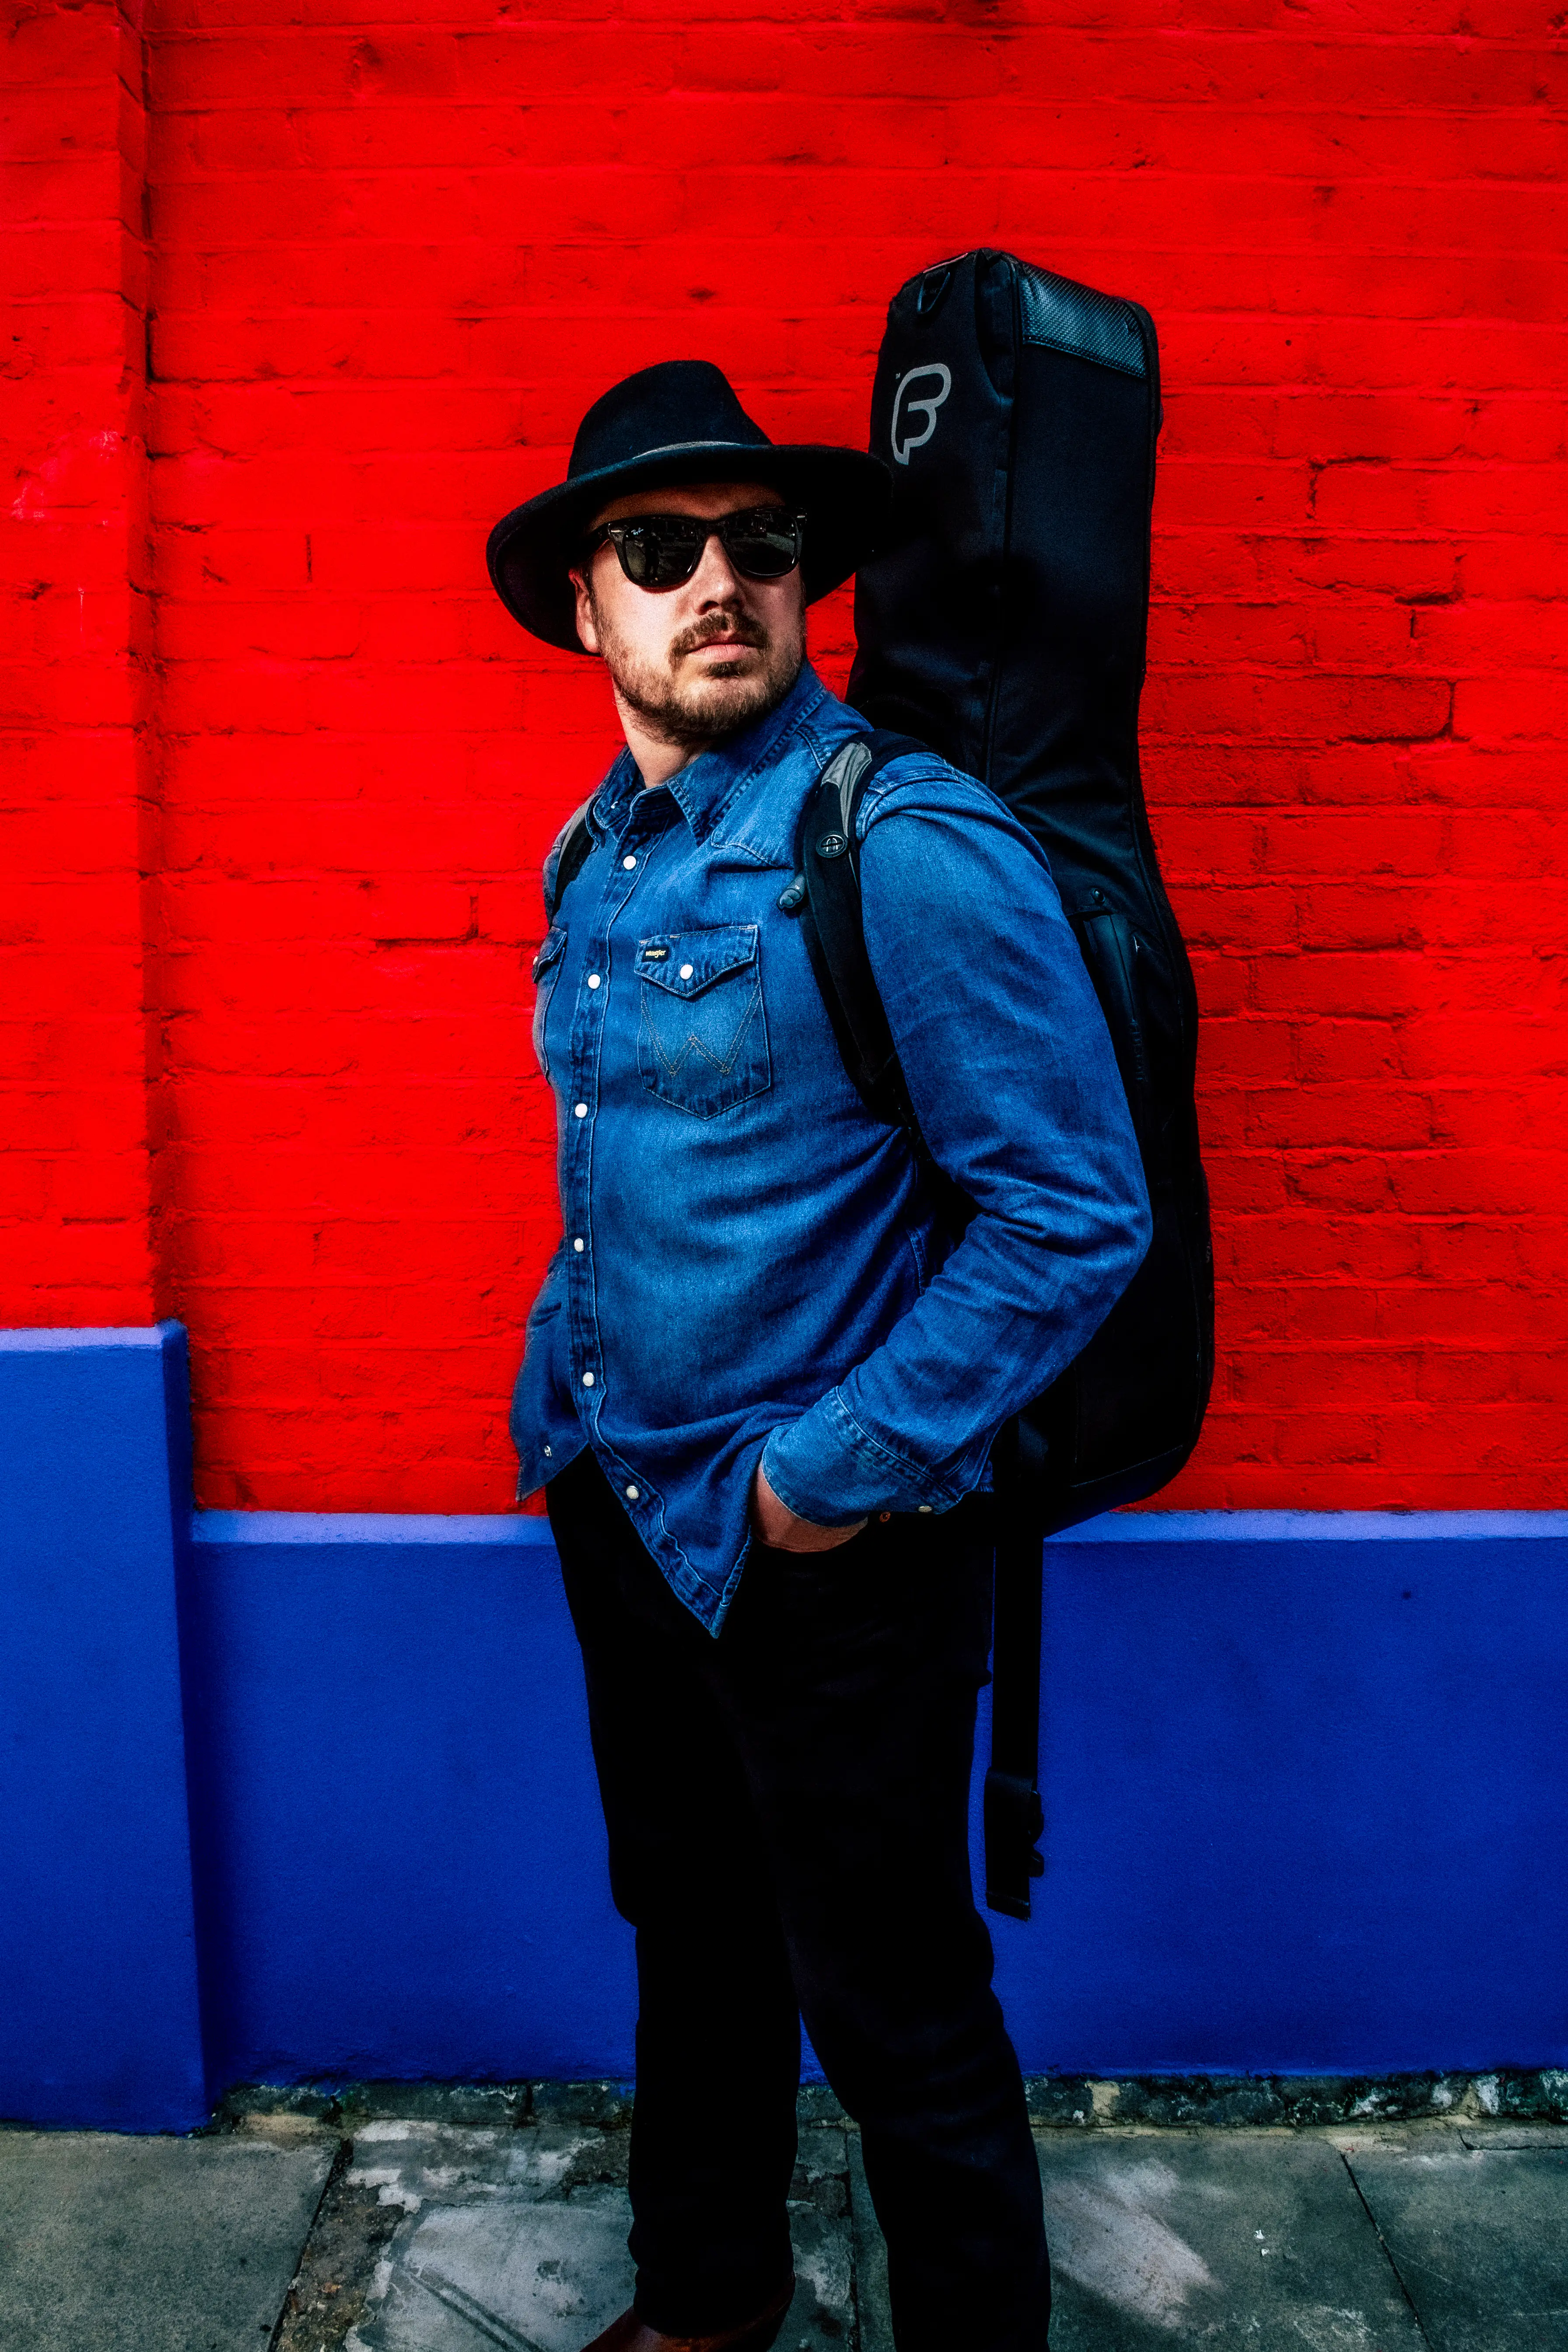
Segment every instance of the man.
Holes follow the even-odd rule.
[[[873,1118],[847,1078],[793,908],[798,826],[823,766],[866,725],[822,688],[805,660],[805,605],[848,575],[886,518],[887,477],[859,452],[770,444],[715,367],[681,362],[647,370],[607,393],[584,418],[566,481],[508,516],[490,537],[491,575],[512,614],[538,635],[605,662],[626,738],[563,866],[559,842],[545,876],[553,918],[537,961],[536,1053],[558,1100],[563,1239],[531,1315],[512,1417],[524,1494],[543,1484],[584,1659],[616,1904],[636,1927],[640,2003],[630,2179],[637,2300],[591,2352],[763,2352],[787,2312],[800,2020],[862,2138],[868,2179],[886,2239],[900,2352],[1040,2352],[1050,2296],[1038,2179],[1017,2063],[990,1987],[992,1948],[973,1900],[965,1830],[975,1705],[989,1631],[988,1450],[999,1424],[1076,1355],[1139,1265],[1150,1231],[1139,1159],[1107,1033],[1041,852],[990,793],[931,755],[900,757],[873,780],[859,821],[867,945],[927,1147],[975,1205],[962,1239],[947,1231],[907,1133]]]

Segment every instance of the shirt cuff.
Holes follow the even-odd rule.
[[[763,1450],[760,1464],[771,1487],[790,1512],[816,1525],[846,1526],[879,1511],[942,1511],[958,1501],[975,1481],[931,1473],[884,1448],[855,1422],[836,1389],[799,1419],[774,1429]]]

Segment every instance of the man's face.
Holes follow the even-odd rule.
[[[601,544],[584,569],[571,572],[577,593],[577,628],[584,648],[604,657],[623,709],[635,712],[646,732],[665,742],[698,749],[752,722],[779,704],[793,684],[805,660],[804,588],[799,567],[778,582],[754,583],[735,572],[719,539],[710,538],[691,580],[668,591],[647,591],[625,577],[613,545]],[[761,506],[783,506],[778,492],[756,483],[722,483],[647,490],[628,495],[602,510],[595,524],[660,512],[711,519]]]

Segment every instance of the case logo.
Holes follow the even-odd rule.
[[[931,362],[910,370],[900,383],[895,397],[890,439],[892,455],[896,463],[908,465],[911,452],[931,441],[936,428],[937,412],[949,396],[952,386],[951,372],[945,364]],[[911,419],[924,419],[921,429],[912,429]]]

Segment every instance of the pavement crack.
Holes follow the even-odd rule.
[[[354,2155],[353,2139],[341,2141],[268,2347],[268,2352],[339,2352],[354,2326],[364,2315],[378,2263],[402,2217],[398,2209],[381,2205],[377,2193],[354,2186],[351,2176]]]
[[[1421,2344],[1433,2352],[1431,2341],[1424,2326],[1419,2310],[1367,2198],[1357,2177],[1349,2153],[1342,2148],[1337,2151],[1345,2168],[1354,2192],[1376,2236],[1378,2243],[1395,2280],[1412,2319]]]
[[[290,2285],[279,2310],[268,2342],[268,2352],[282,2352],[288,2324],[298,2307],[310,2243],[330,2199],[339,2187],[353,2155],[352,2142],[346,2138],[340,2141],[315,2206]]]

